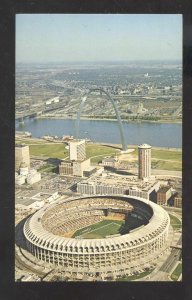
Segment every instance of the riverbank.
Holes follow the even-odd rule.
[[[165,147],[162,147],[152,146],[152,149],[156,150],[160,150],[175,151],[182,152],[182,148]],[[99,142],[101,143],[95,142],[94,144],[102,145],[114,148],[117,148],[122,149],[122,145],[120,144],[109,143],[105,143]],[[138,148],[138,145],[134,144],[128,144],[128,148]]]
[[[135,120],[131,120],[123,119],[122,117],[122,122],[131,123],[155,123],[162,124],[160,123],[171,124],[182,124],[182,120],[175,120],[177,119],[170,120],[166,119],[156,120],[145,120],[141,119]],[[75,116],[70,116],[72,117],[66,116],[61,116],[49,115],[47,116],[39,116],[35,118],[38,119],[50,119],[63,120],[61,119],[68,120],[74,120],[78,118]],[[102,121],[115,121],[116,123],[117,119],[116,118],[114,119],[105,118],[100,117],[102,118],[87,117],[83,116],[82,115],[81,120],[85,120]]]

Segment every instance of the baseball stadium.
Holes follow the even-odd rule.
[[[120,278],[131,273],[134,267],[143,268],[155,261],[167,248],[170,221],[167,212],[160,206],[150,201],[138,197],[122,196],[100,196],[84,197],[66,200],[58,203],[53,204],[41,209],[28,218],[24,226],[24,233],[29,251],[38,259],[46,262],[61,270],[67,275],[82,279],[85,276],[98,276],[103,280],[110,280],[110,278]]]

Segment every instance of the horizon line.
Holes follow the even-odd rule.
[[[178,59],[167,58],[165,59],[139,59],[121,60],[100,60],[96,61],[92,60],[86,61],[81,60],[67,61],[60,60],[58,61],[21,61],[16,61],[16,64],[32,64],[39,63],[43,64],[54,63],[65,63],[69,64],[80,63],[95,63],[93,64],[102,63],[128,63],[133,62],[131,63],[138,62],[178,62],[182,63],[183,60],[178,58]]]

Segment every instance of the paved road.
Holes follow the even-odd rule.
[[[176,266],[176,264],[180,257],[181,253],[181,249],[179,249],[173,248],[171,252],[171,253],[168,258],[162,266],[161,265],[160,271],[166,272],[169,273],[173,268],[175,264]]]
[[[17,253],[15,251],[15,264],[17,268],[18,266],[18,269],[25,270],[29,273],[33,273],[39,276],[40,277],[45,276],[45,272],[43,272],[32,267],[33,266],[28,266],[30,265],[26,263],[22,260],[21,259]]]
[[[158,177],[162,177],[160,178],[168,177],[172,177],[181,178],[182,174],[182,172],[180,171],[173,171],[165,170],[155,169],[151,169],[151,173],[152,175],[156,175],[158,179]],[[137,174],[138,174],[138,169],[136,168],[132,168],[127,171]]]

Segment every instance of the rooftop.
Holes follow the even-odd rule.
[[[157,183],[157,181],[153,179],[150,180],[146,182],[139,180],[137,176],[122,176],[108,175],[105,177],[99,177],[93,176],[87,180],[85,180],[81,181],[81,184],[100,185],[112,186],[121,188],[123,187],[128,188],[132,188],[139,189],[145,191],[146,191],[150,190],[153,185]]]
[[[29,146],[23,143],[24,144],[15,144],[15,146],[16,148],[29,147]]]
[[[163,186],[165,187],[161,187],[158,191],[158,194],[160,192],[161,193],[165,193],[172,188],[168,186]]]
[[[61,161],[61,165],[63,165],[63,166],[67,164],[67,165],[70,164],[72,165],[72,161],[68,160],[63,160]]]
[[[79,140],[75,139],[77,140],[72,140],[71,139],[70,144],[81,144],[85,143],[85,140]]]
[[[152,147],[148,144],[142,144],[137,147],[139,148],[150,149]]]
[[[28,168],[28,166],[25,162],[21,162],[20,167],[21,168]]]
[[[111,157],[107,158],[106,158],[101,161],[103,162],[116,162],[116,159]]]
[[[15,198],[15,204],[20,204],[28,206],[29,205],[37,201],[40,201],[48,199],[51,196],[56,192],[54,191],[49,191],[49,193],[45,191],[42,191],[40,192],[36,190],[20,190],[20,192],[18,192]]]

